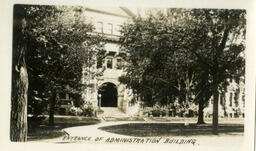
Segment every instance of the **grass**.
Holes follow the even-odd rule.
[[[197,124],[189,124],[188,126],[184,126],[184,123],[131,123],[127,124],[124,124],[111,126],[101,127],[99,129],[112,133],[113,133],[130,136],[139,137],[152,137],[159,136],[157,137],[184,136],[207,135],[213,135],[212,132],[212,128],[211,124],[195,125]],[[244,127],[243,124],[220,124],[218,129],[219,135],[242,135],[244,131]]]
[[[55,125],[53,126],[49,126],[48,123],[48,117],[44,117],[40,123],[41,124],[37,124],[34,119],[28,118],[28,141],[31,141],[45,139],[50,139],[60,137],[66,135],[66,134],[63,129],[68,127],[81,126],[96,124],[100,123],[101,122],[99,119],[92,117],[87,117],[69,116],[55,116],[54,119]]]
[[[152,118],[147,118],[147,121],[158,122],[175,122],[180,123],[178,122],[183,123],[185,121],[192,123],[196,123],[197,122],[197,118],[193,118],[179,117],[150,117]],[[219,118],[219,123],[232,124],[232,123],[237,124],[242,124],[244,123],[244,119],[240,118]],[[204,121],[207,123],[212,123],[212,118],[204,118]]]
[[[109,122],[112,121],[110,122],[119,121],[144,121],[144,119],[140,117],[103,117],[104,120],[108,122]]]

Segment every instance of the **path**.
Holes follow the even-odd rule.
[[[177,144],[160,144],[161,146],[165,146],[173,148],[182,148],[182,150],[187,148],[191,151],[205,150],[210,151],[227,151],[225,150],[234,151],[241,151],[243,146],[243,136],[233,136],[227,135],[225,136],[193,136],[185,137],[177,136],[169,137],[167,138],[174,139],[196,139],[196,145],[188,144],[183,145]],[[143,123],[141,122],[135,121],[137,122],[129,121],[120,121],[116,122],[103,122],[95,125],[83,126],[73,127],[64,129],[66,133],[70,135],[71,140],[63,140],[63,138],[52,139],[46,140],[42,140],[43,142],[54,143],[85,143],[94,144],[94,143],[98,144],[102,143],[104,144],[107,142],[103,141],[97,142],[95,142],[95,139],[100,137],[104,137],[105,141],[107,138],[133,138],[135,137],[121,135],[107,132],[102,130],[98,129],[99,127],[115,125],[131,123]],[[88,139],[90,136],[90,140],[78,140],[79,136],[82,139]],[[159,139],[160,138],[154,137],[155,139]],[[162,140],[166,139],[167,137],[166,138],[162,138]],[[144,137],[140,137],[138,138],[142,138]]]

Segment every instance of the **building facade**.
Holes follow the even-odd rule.
[[[132,90],[126,88],[125,85],[121,84],[118,79],[123,73],[122,64],[126,63],[121,58],[122,53],[120,49],[119,39],[120,35],[120,26],[126,22],[131,20],[134,12],[142,14],[142,16],[152,13],[153,9],[132,11],[128,9],[123,7],[103,8],[97,7],[99,8],[86,8],[84,12],[88,22],[92,23],[95,27],[95,33],[103,34],[107,41],[104,47],[107,55],[103,61],[98,63],[93,66],[91,70],[103,69],[104,67],[103,75],[98,77],[89,77],[91,76],[84,77],[83,81],[92,86],[83,91],[82,97],[84,101],[92,103],[94,107],[109,107],[116,108],[121,111],[127,114],[132,115],[139,112],[139,105],[131,103],[133,98]],[[219,117],[244,117],[244,103],[245,105],[244,96],[244,82],[238,82],[230,81],[230,84],[224,92],[220,92],[219,105]],[[212,116],[212,102],[210,102],[208,106],[204,110],[206,116]]]
[[[243,77],[240,81],[230,80],[229,81],[229,85],[223,90],[219,92],[219,117],[228,117],[232,118],[235,117],[239,117],[243,118],[244,117],[245,109],[245,90],[244,79]],[[208,117],[212,116],[212,112],[213,104],[212,100],[211,100],[208,106],[204,109],[205,115],[207,117]]]
[[[136,111],[133,106],[129,103],[132,98],[132,90],[128,89],[122,84],[117,79],[123,74],[122,65],[124,62],[121,57],[122,54],[120,50],[120,46],[118,42],[120,35],[120,26],[126,22],[130,20],[133,14],[126,8],[121,7],[107,8],[85,8],[84,14],[89,22],[95,26],[95,33],[103,34],[106,39],[106,43],[103,49],[106,51],[106,55],[102,62],[98,62],[93,66],[91,70],[105,69],[102,76],[98,77],[92,77],[88,76],[83,79],[89,85],[91,85],[91,87],[84,90],[82,97],[85,102],[90,102],[95,106],[118,108],[119,110],[128,114],[132,112],[132,110]]]

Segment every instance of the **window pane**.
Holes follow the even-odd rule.
[[[115,32],[117,35],[121,35],[120,34],[121,25],[116,25],[115,28]]]
[[[112,59],[107,59],[107,68],[108,68],[112,69],[112,61],[113,63]]]
[[[103,62],[102,64],[102,59],[98,59],[97,62],[97,68],[102,68]]]
[[[233,94],[231,91],[230,96],[230,106],[232,107]]]
[[[96,31],[102,33],[103,31],[103,22],[97,22],[96,27]]]
[[[117,59],[117,69],[122,69],[122,60],[121,59]]]
[[[113,34],[113,25],[110,23],[108,23],[106,27],[106,33],[111,34]]]

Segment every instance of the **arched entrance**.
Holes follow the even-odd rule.
[[[103,83],[99,89],[98,90],[98,96],[100,95],[101,95],[101,107],[117,107],[117,88],[115,84],[108,82],[107,83]],[[98,98],[99,102],[100,100],[99,96]]]

